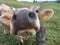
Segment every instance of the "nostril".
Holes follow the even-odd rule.
[[[13,19],[16,20],[17,16],[16,18],[16,15],[13,15]]]
[[[36,10],[36,14],[37,13],[40,11]]]
[[[30,18],[35,18],[36,17],[34,12],[30,12],[29,15]]]

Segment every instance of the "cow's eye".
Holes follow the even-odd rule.
[[[13,16],[14,21],[15,20],[17,19],[17,18],[15,14]]]

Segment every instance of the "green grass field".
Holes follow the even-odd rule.
[[[52,2],[49,2],[45,3],[41,3],[41,7],[40,10],[43,9],[48,8],[52,8],[54,11],[54,15],[50,20],[46,21],[43,21],[41,22],[45,24],[47,28],[46,33],[45,45],[60,45],[60,18],[59,20],[60,16],[60,3]],[[1,26],[0,27],[0,45],[19,45],[19,43],[14,35],[7,35],[7,36],[3,34],[3,30]],[[0,0],[0,3],[5,3],[10,4],[15,7],[17,8],[21,7],[19,8],[29,6],[34,6],[32,5],[36,6],[39,4],[37,3],[33,3],[29,2],[31,3],[25,2],[18,2],[15,0]],[[34,37],[30,37],[30,38],[26,40],[25,45],[31,45],[31,44],[34,39]]]

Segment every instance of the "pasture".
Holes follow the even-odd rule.
[[[0,3],[6,3],[13,6],[13,7],[18,8],[29,6],[34,6],[32,5],[37,6],[37,5],[42,7],[40,9],[39,11],[41,11],[41,10],[46,8],[50,8],[54,10],[54,14],[52,18],[50,20],[46,21],[41,21],[41,23],[45,24],[47,28],[46,33],[46,34],[45,38],[46,36],[45,41],[45,45],[60,45],[60,3],[54,2],[40,3],[36,3],[28,2],[30,3],[26,2],[18,2],[15,0],[0,0]],[[19,45],[19,41],[17,41],[16,37],[13,35],[4,35],[3,32],[3,28],[0,24],[0,45]],[[35,36],[31,36],[25,41],[25,45],[31,45],[33,40],[34,40]]]

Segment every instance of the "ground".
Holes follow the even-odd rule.
[[[60,16],[60,3],[54,2],[40,3],[33,3],[29,2],[31,3],[23,2],[18,2],[15,0],[0,0],[0,3],[6,3],[11,5],[17,8],[20,7],[33,6],[33,5],[38,6],[36,5],[41,6],[40,10],[41,12],[41,9],[50,8],[52,8],[54,11],[54,15],[50,20],[46,21],[43,21],[41,22],[45,24],[47,28],[46,33],[46,34],[45,38],[46,36],[45,41],[45,45],[60,45],[60,18],[59,20]],[[4,45],[2,44],[7,45],[19,45],[19,41],[17,41],[16,37],[13,35],[4,35],[3,32],[2,26],[0,24],[0,45]],[[34,39],[35,38],[30,36],[30,38],[29,38],[25,41],[25,45],[31,45],[31,44]]]

